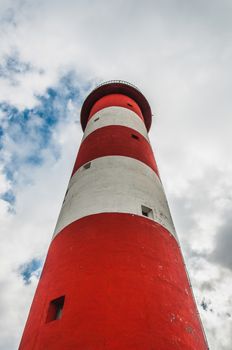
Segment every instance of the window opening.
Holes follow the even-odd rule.
[[[91,166],[91,162],[87,163],[82,167],[85,169],[85,170],[90,168]]]
[[[139,140],[139,137],[137,135],[133,134],[131,134],[131,137],[137,140]]]
[[[58,298],[51,301],[48,308],[46,323],[49,322],[56,320],[61,319],[62,315],[62,312],[64,304],[65,296],[62,296]]]
[[[154,218],[153,215],[153,210],[150,208],[143,205],[141,206],[142,214],[143,216],[148,217],[153,219]]]
[[[100,118],[98,116],[95,120],[94,118],[94,122],[98,121]]]

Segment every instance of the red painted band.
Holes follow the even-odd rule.
[[[112,126],[107,126],[96,130],[87,136],[82,143],[79,150],[73,170],[72,175],[84,164],[92,160],[100,157],[117,155],[122,156],[130,157],[138,160],[144,163],[153,169],[159,177],[157,166],[154,157],[152,149],[148,141],[139,133],[133,129],[122,126],[116,125]]]
[[[149,131],[151,125],[152,117],[151,109],[149,104],[144,95],[136,88],[130,84],[122,82],[117,82],[108,82],[100,86],[95,89],[88,95],[83,104],[81,111],[81,121],[82,129],[85,130],[86,126],[92,106],[100,99],[104,96],[115,94],[120,94],[125,95],[133,99],[139,106],[141,110],[147,130]]]
[[[164,228],[152,221],[142,217],[125,214],[104,214],[87,216],[69,225],[51,243],[40,281],[37,289],[19,349],[24,350],[62,350],[66,349],[85,350],[146,350],[150,349],[167,350],[206,350],[207,347],[186,273],[180,250],[174,237]],[[61,319],[50,321],[47,314],[52,300],[65,296]]]
[[[89,121],[93,115],[102,109],[109,107],[116,106],[123,107],[128,109],[134,112],[144,121],[143,116],[141,110],[136,102],[128,96],[120,94],[111,94],[101,98],[96,102],[95,103],[91,109],[88,120]]]

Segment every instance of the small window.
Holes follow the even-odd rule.
[[[134,106],[132,104],[128,103],[127,104],[128,106],[132,108]]]
[[[137,135],[133,134],[131,134],[131,137],[137,140],[139,140],[139,137]]]
[[[62,315],[62,312],[64,304],[65,296],[62,296],[58,298],[51,301],[49,305],[48,310],[47,316],[46,323],[56,320],[61,319]]]
[[[153,219],[154,217],[153,218],[153,213],[152,209],[143,205],[141,206],[142,214],[142,215]]]
[[[87,163],[82,167],[85,169],[85,170],[90,168],[91,166],[91,162]]]
[[[95,120],[94,118],[94,122],[98,121],[100,118],[98,116]]]

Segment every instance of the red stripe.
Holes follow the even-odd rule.
[[[84,164],[92,160],[100,157],[117,155],[122,156],[130,157],[141,161],[146,164],[150,167],[159,175],[156,163],[154,157],[152,149],[148,141],[139,133],[133,129],[122,126],[115,125],[113,126],[107,126],[96,130],[87,136],[82,143],[79,150],[72,174],[72,175]],[[133,138],[132,135],[135,135],[138,139]]]
[[[126,108],[134,112],[144,121],[143,116],[140,108],[136,102],[128,96],[120,94],[111,94],[101,98],[95,103],[91,109],[88,121],[96,112],[97,112],[107,107],[118,106]]]
[[[142,217],[125,214],[100,214],[86,217],[75,222],[67,227],[55,238],[51,244],[41,278],[38,286],[19,350],[42,350],[46,349],[53,350],[69,349],[82,350],[146,350],[150,349],[167,350],[206,350],[207,348],[179,248],[175,239],[169,232],[154,222]],[[46,323],[48,308],[51,301],[65,295],[65,300],[61,319]]]

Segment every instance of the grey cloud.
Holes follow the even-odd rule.
[[[214,281],[204,281],[201,285],[200,287],[202,291],[215,291],[215,285]]]
[[[202,249],[195,251],[191,246],[195,239],[202,240],[202,236],[201,221],[210,217],[214,212],[220,215],[218,208],[223,211],[226,204],[227,204],[230,188],[229,186],[225,185],[223,181],[224,175],[216,166],[206,166],[204,170],[200,175],[191,177],[188,179],[184,189],[179,191],[178,194],[174,194],[170,193],[170,197],[174,222],[177,225],[181,242],[187,247],[189,256],[205,257],[205,248],[202,244]],[[214,231],[205,234],[210,234],[213,238]]]
[[[223,225],[219,228],[215,241],[215,247],[212,253],[209,258],[212,261],[217,263],[222,266],[232,270],[232,223],[231,212],[229,212],[227,217],[225,217],[224,221],[225,221]]]

